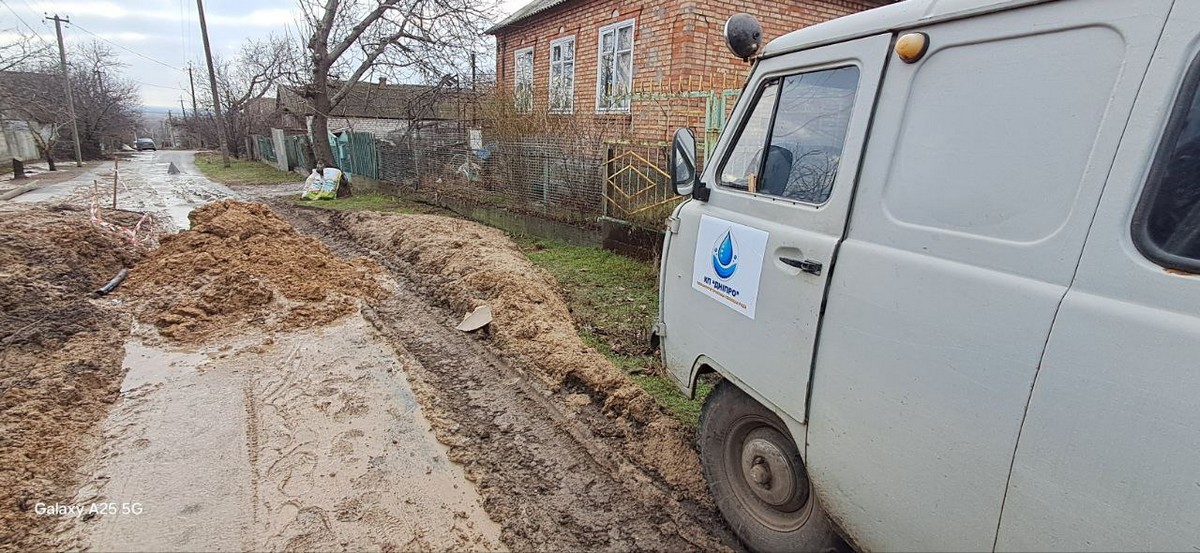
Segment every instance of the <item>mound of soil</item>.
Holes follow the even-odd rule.
[[[670,415],[648,394],[600,353],[583,343],[555,279],[531,263],[503,232],[468,221],[430,215],[407,215],[359,212],[335,215],[335,222],[345,228],[360,243],[377,251],[404,259],[414,281],[426,283],[437,297],[459,313],[466,313],[483,304],[490,305],[494,318],[491,328],[492,344],[503,353],[518,359],[552,390],[585,395],[602,406],[606,415],[618,421],[626,440],[626,448],[631,457],[653,471],[678,490],[697,501],[708,502],[698,457],[692,443],[692,431]]]
[[[346,261],[339,258],[320,241],[300,234],[266,206],[227,200],[202,206],[189,214],[191,229],[163,238],[159,247],[133,269],[122,294],[143,301],[138,312],[139,319],[155,324],[161,335],[180,343],[196,343],[232,334],[249,323],[270,329],[298,329],[327,324],[357,309],[358,299],[382,293],[377,265],[365,259]]]
[[[0,549],[52,549],[49,531],[57,517],[35,515],[35,504],[69,503],[81,454],[89,448],[89,435],[118,395],[123,374],[124,341],[130,325],[129,313],[112,301],[90,299],[90,294],[142,255],[121,236],[91,225],[86,211],[65,209],[32,209],[0,214]]]

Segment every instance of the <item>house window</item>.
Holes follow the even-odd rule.
[[[533,103],[533,47],[517,50],[515,54],[515,77],[514,82],[515,106],[519,113],[528,113],[532,111]]]
[[[630,20],[600,28],[599,34],[599,49],[597,87],[597,112],[628,112],[630,108],[630,101],[633,67],[632,62],[634,21]]]
[[[573,113],[575,52],[575,36],[559,38],[550,43],[550,77],[549,98],[550,112],[564,114]]]

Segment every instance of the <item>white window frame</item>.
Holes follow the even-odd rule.
[[[634,68],[633,55],[636,50],[636,19],[630,19],[600,27],[597,34],[597,47],[596,104],[596,113],[629,113],[632,106],[632,101],[626,106],[619,106],[613,107],[604,105],[602,101],[604,97],[603,82],[603,36],[609,31],[613,32],[613,75],[617,75],[615,66],[619,53],[623,52],[619,47],[619,30],[625,27],[630,27],[630,46],[628,51],[630,55],[629,80],[629,92],[632,93],[634,76]]]
[[[533,109],[534,91],[535,76],[534,73],[535,60],[533,56],[535,49],[531,46],[529,47],[517,49],[514,53],[514,99],[515,107],[518,113],[531,113]],[[521,77],[521,64],[520,60],[523,55],[528,55],[530,60],[529,71],[529,81],[528,106],[522,106],[522,95],[520,89],[522,84]]]
[[[578,47],[575,34],[558,38],[550,42],[549,55],[550,71],[549,75],[548,96],[549,114],[574,114],[575,78],[575,72]],[[560,68],[568,62],[571,63],[570,88],[566,95],[567,107],[558,109],[555,108],[555,70],[556,66]],[[562,56],[559,61],[554,61],[554,51],[556,47],[561,48],[565,54],[568,42],[573,46],[571,59],[567,60]]]

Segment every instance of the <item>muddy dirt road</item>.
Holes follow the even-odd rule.
[[[117,208],[151,213],[161,225],[162,230],[169,232],[188,228],[187,214],[196,207],[219,199],[241,196],[228,187],[205,178],[195,166],[193,160],[195,151],[150,151],[134,153],[129,161],[121,161],[116,167],[120,177],[117,187]],[[21,195],[13,200],[12,204],[65,203],[87,206],[94,198],[103,206],[111,206],[114,171],[114,163],[106,162],[69,180],[47,185]],[[171,163],[175,164],[180,173],[167,174]]]
[[[497,357],[479,338],[452,330],[461,316],[431,302],[429,290],[407,278],[403,260],[376,254],[399,285],[392,297],[370,304],[364,313],[401,355],[410,355],[418,362],[409,368],[410,379],[434,419],[439,438],[450,445],[453,458],[466,466],[468,475],[477,479],[486,510],[502,524],[504,542],[515,550],[559,551],[564,550],[728,550],[740,547],[712,508],[690,499],[624,455],[622,434],[596,403],[567,389],[554,394],[526,371],[519,360]],[[301,229],[321,236],[335,251],[347,256],[368,253],[332,222],[329,212],[300,209],[277,203],[273,206]]]
[[[422,549],[499,550],[499,527],[485,515],[473,486],[429,432],[429,425],[402,374],[405,364],[359,315],[329,327],[290,333],[251,333],[194,351],[180,350],[142,334],[126,346],[125,366],[128,370],[121,392],[123,399],[103,426],[104,447],[85,471],[93,476],[77,493],[75,503],[139,504],[141,513],[116,514],[68,523],[62,545],[99,550],[407,550]]]
[[[106,402],[73,427],[45,430],[76,446],[44,486],[19,493],[20,501],[0,506],[0,514],[21,525],[19,533],[0,533],[0,550],[47,548],[97,550],[518,550],[523,551],[736,550],[740,547],[688,472],[670,475],[644,455],[661,427],[629,413],[629,398],[601,397],[589,383],[568,378],[559,386],[548,385],[527,358],[499,353],[486,333],[467,334],[454,330],[463,313],[437,298],[428,281],[416,277],[404,255],[365,248],[331,212],[293,206],[289,197],[269,201],[278,216],[261,207],[222,203],[202,209],[191,231],[161,238],[161,245],[133,262],[129,278],[116,295],[88,303],[127,325],[95,355],[108,378],[94,392]],[[142,154],[123,166],[119,206],[155,213],[167,231],[189,228],[186,211],[214,199],[257,195],[251,186],[231,190],[197,175],[187,153]],[[21,210],[67,202],[78,207],[58,217],[85,225],[92,184],[77,179],[0,209],[0,214],[20,219]],[[101,513],[35,514],[38,503],[106,507]],[[52,257],[69,240],[32,245]],[[661,426],[665,443],[679,444],[679,429]],[[185,173],[166,177],[169,160]],[[16,450],[17,458],[37,458]]]

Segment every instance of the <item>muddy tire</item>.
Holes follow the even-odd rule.
[[[799,452],[784,423],[779,417],[728,381],[722,381],[706,400],[700,422],[700,446],[705,476],[719,509],[737,535],[751,550],[764,553],[790,551],[837,551],[845,548],[825,513],[818,504]]]

